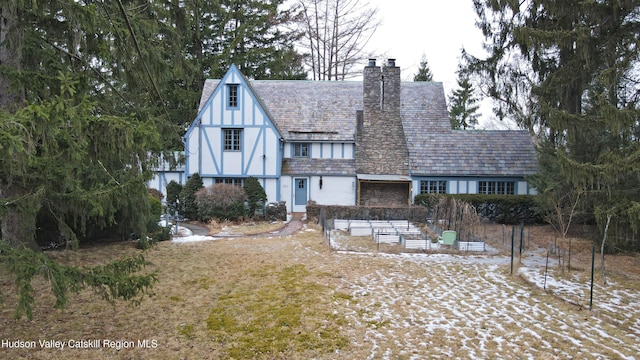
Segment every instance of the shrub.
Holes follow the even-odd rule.
[[[175,204],[177,199],[178,199],[183,187],[182,185],[172,180],[168,183],[166,187],[167,195],[166,200],[168,204]]]
[[[164,197],[164,194],[160,191],[154,188],[149,188],[148,191],[149,195],[161,201]]]
[[[165,229],[158,225],[162,211],[162,202],[157,198],[150,195],[149,198],[149,203],[150,209],[146,227],[147,233],[137,238],[137,246],[141,249],[147,249],[153,246],[156,242],[166,240],[170,237],[167,229],[167,239],[164,234]]]
[[[157,242],[170,240],[171,238],[171,226],[158,226],[157,230],[150,234],[150,236],[153,240]]]
[[[424,194],[419,194],[414,197],[414,204],[424,206],[428,208],[432,208],[439,204],[440,200],[444,195],[445,194],[443,194],[422,193]]]
[[[198,219],[198,210],[195,199],[195,193],[203,188],[203,182],[201,178],[198,173],[194,173],[189,179],[180,193],[180,209],[177,210],[185,217],[191,219]]]
[[[150,249],[151,248],[156,245],[157,241],[154,238],[146,236],[144,236],[137,239],[137,248],[144,250]]]
[[[258,208],[263,207],[265,202],[267,201],[267,197],[266,193],[264,189],[256,177],[248,177],[245,181],[243,188],[248,202],[248,215],[253,216]]]
[[[246,212],[244,203],[246,199],[245,193],[242,188],[228,184],[216,184],[199,190],[195,195],[195,201],[197,205],[199,219],[206,222],[212,219],[230,220],[234,221],[244,216]]]

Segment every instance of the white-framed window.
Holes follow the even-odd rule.
[[[447,181],[443,180],[420,180],[420,193],[437,193],[444,194],[446,193]]]
[[[514,195],[515,193],[515,181],[478,181],[478,194],[491,194]]]
[[[292,144],[293,148],[293,157],[310,157],[309,146],[310,148],[309,143],[294,143]]]
[[[227,100],[228,98],[227,104],[229,108],[238,108],[239,104],[239,97],[238,93],[239,89],[239,85],[237,84],[229,84],[227,85],[228,91]]]
[[[240,151],[241,149],[242,129],[233,128],[235,129],[223,129],[224,137],[224,151]]]

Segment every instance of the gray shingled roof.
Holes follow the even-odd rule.
[[[284,158],[282,165],[282,173],[286,175],[330,175],[355,176],[355,159],[325,159],[303,158]]]
[[[483,130],[463,131],[451,131],[442,82],[404,82],[401,86],[401,115],[410,157],[412,176],[524,176],[536,173],[537,163],[532,139],[526,131],[487,131]],[[354,142],[356,129],[356,111],[363,109],[362,82],[278,81],[251,81],[251,87],[261,99],[286,141],[317,141]],[[285,159],[283,163],[283,173],[308,174],[355,174],[355,163],[346,165],[337,160],[312,159],[308,161],[301,159]],[[200,111],[220,80],[206,80],[198,110]]]
[[[537,167],[536,155],[531,136],[526,131],[480,130],[459,130],[440,133],[408,133],[408,144],[410,155],[412,176],[514,176],[518,177],[535,174]]]

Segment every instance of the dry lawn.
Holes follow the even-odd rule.
[[[248,236],[258,234],[262,234],[274,232],[283,229],[286,225],[283,221],[267,222],[253,222],[243,223],[226,221],[220,222],[213,220],[206,224],[210,235],[216,236],[228,234],[237,235],[244,235]]]
[[[492,257],[474,258],[456,255],[402,254],[392,246],[379,252],[368,243],[354,244],[361,252],[332,252],[318,227],[310,225],[294,235],[278,237],[247,237],[181,244],[163,242],[143,254],[153,264],[147,270],[157,272],[159,281],[154,288],[154,295],[143,299],[137,308],[121,302],[112,307],[88,290],[72,296],[64,312],[53,309],[54,300],[43,280],[35,282],[37,307],[32,321],[13,319],[15,291],[8,275],[0,272],[0,284],[5,303],[0,310],[0,340],[21,341],[60,340],[68,345],[70,340],[109,340],[132,347],[119,349],[105,346],[91,349],[45,349],[38,342],[35,349],[0,349],[3,358],[64,359],[200,359],[223,358],[248,359],[314,359],[507,358],[612,358],[633,357],[640,353],[640,310],[626,313],[634,321],[622,323],[605,314],[607,309],[590,312],[570,304],[509,274],[508,266]],[[75,252],[50,252],[50,256],[68,264],[93,265],[139,253],[133,243],[114,243],[83,248]],[[637,301],[640,290],[635,283],[637,272],[612,271],[609,291],[627,291],[629,301]],[[638,268],[637,257],[618,257],[606,261]],[[138,340],[152,340],[150,349],[138,346]],[[576,267],[581,267],[582,260],[576,260]]]

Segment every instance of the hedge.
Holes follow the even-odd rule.
[[[523,222],[527,224],[536,223],[542,223],[543,220],[536,210],[537,206],[535,199],[535,195],[498,195],[476,194],[420,194],[415,196],[413,203],[431,208],[438,204],[441,197],[451,197],[468,202],[473,206],[481,217],[497,223],[508,224],[518,224]]]

